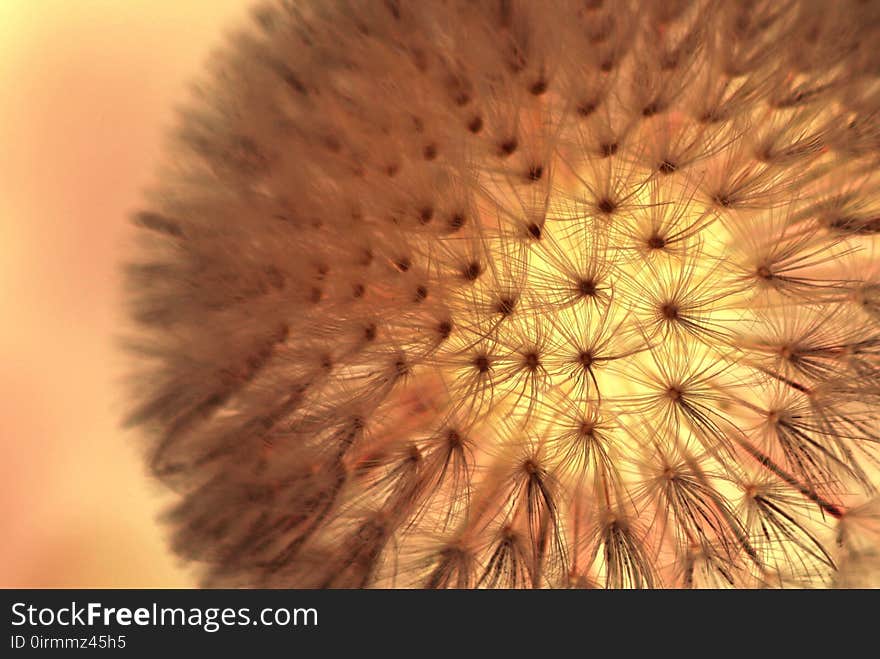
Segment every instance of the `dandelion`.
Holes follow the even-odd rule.
[[[253,23],[220,54],[182,116],[158,184],[136,221],[141,246],[128,268],[137,402],[129,420],[145,430],[149,466],[178,496],[167,516],[176,553],[197,565],[205,586],[497,588],[602,587],[810,587],[876,584],[880,568],[877,486],[880,480],[880,73],[874,45],[880,41],[880,4],[869,2],[514,0],[276,2],[256,8]]]

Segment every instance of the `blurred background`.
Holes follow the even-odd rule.
[[[176,587],[193,585],[189,573],[166,551],[164,531],[156,519],[168,500],[140,463],[137,436],[118,425],[124,409],[121,385],[125,362],[114,345],[122,330],[119,273],[129,234],[128,214],[137,208],[141,192],[152,182],[163,133],[172,124],[174,104],[186,97],[186,88],[227,33],[247,14],[248,0],[0,0],[0,387],[0,511],[0,587]]]

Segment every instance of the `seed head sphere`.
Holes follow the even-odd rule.
[[[880,572],[880,123],[880,3],[851,0],[613,0],[281,0],[256,7],[252,21],[216,58],[181,115],[155,188],[134,219],[139,241],[127,270],[134,362],[132,423],[142,427],[150,470],[177,493],[167,517],[175,553],[195,564],[206,586],[319,588],[782,587],[877,585]]]

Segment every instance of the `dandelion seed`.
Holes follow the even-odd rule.
[[[880,107],[874,44],[880,42],[880,6],[864,2],[601,2],[464,0],[370,3],[268,0],[255,15],[257,24],[227,45],[184,112],[156,190],[133,220],[140,242],[128,268],[135,402],[129,421],[143,428],[150,468],[179,498],[167,517],[174,551],[198,566],[203,583],[210,586],[495,588],[848,586],[877,583],[880,567],[877,491],[880,481]]]

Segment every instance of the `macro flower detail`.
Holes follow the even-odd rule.
[[[136,221],[140,245],[128,268],[137,403],[129,421],[144,428],[150,469],[179,497],[167,516],[177,554],[198,565],[205,586],[314,588],[827,587],[880,584],[880,175],[880,4],[875,2],[558,0],[278,1],[255,8],[253,25],[230,40],[182,114],[157,185]]]

